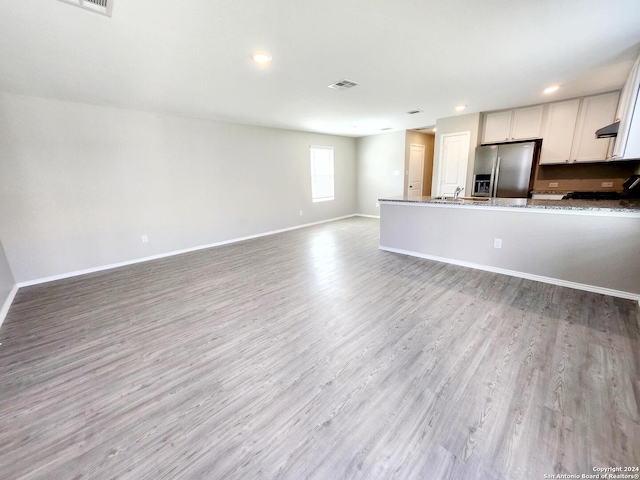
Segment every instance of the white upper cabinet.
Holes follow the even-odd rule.
[[[543,104],[538,106],[528,107],[504,111],[488,113],[484,115],[484,125],[483,130],[482,143],[496,143],[537,138],[541,137],[541,132],[543,112]]]
[[[511,129],[511,140],[522,140],[540,138],[541,135],[543,112],[544,105],[540,105],[531,107],[515,109],[513,113]]]
[[[620,120],[619,130],[614,145],[612,159],[615,160],[636,159],[640,158],[640,102],[638,98],[640,94],[640,57],[636,62],[623,88],[616,116],[616,120]]]
[[[602,161],[608,159],[608,153],[611,140],[606,138],[602,139],[595,138],[595,131],[605,126],[614,122],[619,98],[619,92],[612,92],[610,93],[583,98],[580,112],[576,128],[571,157],[573,162],[589,162]]]
[[[547,115],[544,129],[542,135],[543,139],[540,157],[540,164],[549,164],[566,163],[570,162],[574,135],[578,119],[578,115],[580,104],[580,99],[574,99],[574,100],[552,103],[547,106]]]
[[[609,124],[613,123],[619,98],[619,92],[609,93],[547,104],[546,109],[546,115],[542,135],[542,147],[540,157],[540,164],[580,163],[585,162],[601,162],[609,160],[609,154],[611,143],[610,139],[596,139],[595,131]]]
[[[491,143],[504,142],[509,140],[510,136],[512,113],[513,110],[503,111],[484,114],[484,123],[482,143]]]
[[[542,138],[542,145],[539,164],[552,164],[594,162],[601,162],[616,159],[612,141],[608,139],[596,139],[595,131],[614,122],[621,109],[618,105],[620,91],[569,100],[484,114],[482,143],[486,144]],[[640,134],[638,136],[639,154],[640,156]],[[623,144],[618,137],[618,145]],[[638,121],[640,125],[640,114]]]

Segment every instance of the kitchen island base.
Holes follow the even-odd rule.
[[[564,286],[625,298],[640,300],[640,215],[635,213],[603,212],[592,210],[546,210],[540,209],[479,207],[475,205],[420,203],[381,200],[380,249]]]

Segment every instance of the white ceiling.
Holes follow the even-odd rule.
[[[0,20],[0,91],[242,123],[353,136],[380,133],[382,128],[405,129],[435,124],[436,119],[455,115],[454,106],[467,103],[467,113],[536,103],[619,89],[640,51],[640,5],[637,0],[282,0],[115,0],[112,19],[56,0],[6,0]],[[270,65],[261,68],[251,61],[251,52],[264,49],[274,56]],[[362,85],[346,91],[330,90],[327,86],[346,77]],[[543,96],[542,89],[555,83],[563,86],[556,94]],[[404,113],[415,108],[425,111],[414,116]]]

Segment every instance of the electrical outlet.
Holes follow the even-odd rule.
[[[602,182],[602,187],[613,187],[613,182]]]
[[[499,249],[501,249],[502,245],[502,239],[496,238],[494,240],[494,248]]]
[[[376,202],[376,208],[379,208],[379,202]]]
[[[141,238],[142,243],[147,243],[148,241],[148,236],[146,235],[142,235]]]
[[[303,212],[301,209],[299,213],[301,217],[302,215],[303,217]]]
[[[558,186],[558,182],[550,182],[549,185],[550,188],[557,188]]]

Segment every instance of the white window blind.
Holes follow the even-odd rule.
[[[310,146],[311,173],[312,195],[312,201],[316,202],[334,200],[334,152],[333,147],[317,146]]]

